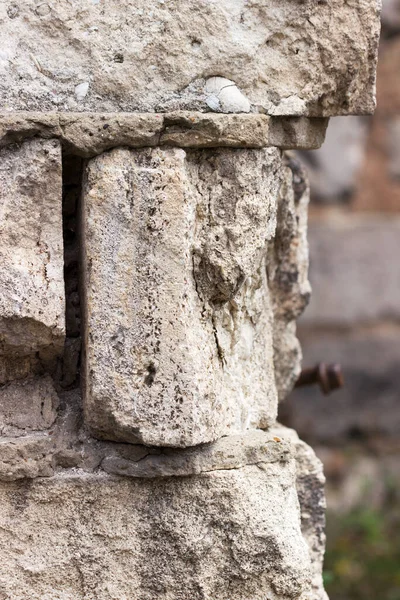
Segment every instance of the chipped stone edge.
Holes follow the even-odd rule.
[[[214,471],[239,469],[249,465],[260,465],[271,463],[286,463],[295,457],[296,448],[287,432],[281,427],[275,427],[267,431],[259,430],[250,430],[245,434],[225,437],[213,443],[182,449],[148,447],[141,445],[94,441],[87,437],[83,442],[79,452],[66,468],[59,459],[64,443],[57,435],[35,434],[18,438],[6,438],[0,441],[0,481],[8,481],[56,476],[79,469],[89,473],[94,470],[112,475],[139,478],[154,478],[191,476]],[[93,454],[88,463],[83,459]]]
[[[284,149],[317,149],[323,143],[329,118],[287,117],[275,117],[262,114],[220,114],[185,111],[177,111],[170,113],[67,113],[7,112],[0,113],[0,147],[22,142],[33,137],[50,138],[58,138],[66,152],[89,158],[115,147],[121,146],[136,147],[173,146],[188,148],[210,148],[215,147],[260,148],[272,146]]]

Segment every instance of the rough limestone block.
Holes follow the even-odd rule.
[[[239,148],[261,148],[271,146],[296,149],[319,148],[324,140],[328,118],[288,117],[271,117],[264,114],[236,114],[204,113],[196,111],[178,111],[170,113],[86,113],[56,112],[42,113],[26,111],[22,112],[0,112],[0,147],[34,137],[59,139],[66,153],[70,153],[88,158],[92,157],[112,148],[125,146],[134,148],[158,146],[174,146],[188,148],[232,147]]]
[[[311,302],[301,321],[304,325],[329,326],[347,326],[368,321],[391,320],[397,321],[400,316],[400,262],[394,258],[400,255],[400,219],[393,217],[373,217],[345,217],[341,219],[316,221],[311,224],[309,231],[310,255],[310,279],[313,290]]]
[[[22,3],[1,3],[0,8],[0,27],[3,34],[3,49],[0,59],[0,95],[4,110],[23,110],[144,111],[190,110],[236,112],[258,111],[276,115],[321,116],[372,112],[374,105],[375,71],[379,29],[379,0],[296,1],[292,0],[199,2],[195,0],[160,1],[156,0],[107,0],[106,4],[98,0],[90,2],[62,0],[37,4],[30,0]]]
[[[285,117],[277,118],[271,118],[269,130],[269,139],[270,145],[286,149],[300,149],[307,150],[320,148],[324,141],[329,119],[325,118],[286,117]]]
[[[56,409],[58,405],[58,397],[54,389],[53,383],[50,376],[46,376],[36,379],[30,378],[12,382],[0,387],[0,431],[2,435],[20,435],[27,431],[43,430],[47,429],[54,423],[56,416]]]
[[[287,441],[290,440],[294,443],[296,451],[296,484],[300,507],[302,533],[309,547],[311,563],[311,589],[308,596],[308,600],[329,600],[324,588],[322,575],[326,536],[325,531],[325,517],[326,503],[324,490],[325,480],[322,464],[312,448],[299,439],[294,430],[286,429],[278,433]]]
[[[179,476],[189,476],[218,470],[237,469],[249,465],[257,465],[264,462],[272,463],[279,462],[285,462],[294,453],[290,437],[288,442],[281,437],[283,432],[286,438],[287,431],[275,426],[267,431],[256,430],[239,435],[224,437],[211,444],[198,446],[190,448],[148,448],[142,445],[122,444],[108,444],[104,449],[104,457],[101,462],[101,468],[111,474],[145,478]]]
[[[15,600],[48,600],[59,597],[65,600],[232,600],[310,599],[313,569],[307,544],[302,535],[299,504],[296,489],[296,464],[293,444],[291,450],[281,461],[271,462],[265,457],[263,462],[238,469],[218,470],[189,477],[168,477],[164,479],[137,479],[86,474],[81,471],[71,471],[48,479],[40,478],[29,483],[15,482],[0,485],[0,558],[2,566],[0,577],[0,594]]]
[[[43,434],[32,434],[19,437],[0,437],[0,481],[10,482],[19,479],[33,479],[39,477],[49,477],[54,474],[53,464],[52,439],[50,435],[41,433]],[[1,541],[0,545],[3,551],[5,547]],[[0,584],[0,592],[2,591]]]
[[[86,295],[85,370],[85,410],[87,423],[97,436],[124,441],[139,441],[148,445],[187,446],[206,442],[250,428],[267,427],[275,420],[277,399],[273,361],[273,313],[265,266],[268,241],[275,235],[277,202],[284,170],[279,150],[226,150],[186,152],[181,149],[151,149],[132,151],[120,149],[100,156],[89,163],[83,195],[84,290]]]
[[[3,357],[32,355],[36,353],[44,353],[48,359],[59,354],[62,350],[64,338],[64,302],[62,217],[61,212],[61,158],[60,145],[57,140],[30,140],[19,146],[12,146],[0,150],[0,263],[2,267],[0,271],[0,364]],[[8,366],[0,370],[8,370],[8,376],[12,379],[12,370]],[[17,369],[23,368],[18,364]]]

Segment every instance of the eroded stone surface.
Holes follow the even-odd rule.
[[[28,356],[38,352],[45,354],[47,359],[61,354],[64,338],[64,301],[62,220],[61,213],[61,158],[60,145],[57,140],[30,140],[19,146],[15,145],[0,150],[0,262],[2,266],[0,273],[0,360],[10,361],[10,356]],[[11,379],[13,369],[10,363],[1,368]],[[17,370],[25,368],[17,362]]]
[[[67,0],[36,4],[31,0],[19,4],[3,3],[0,8],[0,25],[5,41],[0,60],[0,88],[1,106],[7,111],[24,110],[141,111],[202,110],[249,110],[249,106],[230,96],[222,102],[210,104],[207,83],[224,78],[233,82],[240,94],[247,98],[252,110],[278,115],[317,116],[372,112],[374,105],[375,70],[379,28],[379,1],[371,0],[321,2],[317,1],[270,0],[267,4],[256,0],[252,2],[225,0],[216,3],[181,0],[161,2],[157,0],[115,0],[71,3]],[[233,89],[224,88],[225,95]]]
[[[323,142],[328,119],[312,118],[269,117],[263,114],[219,114],[188,111],[178,111],[164,114],[144,113],[42,113],[32,112],[0,113],[0,147],[35,137],[59,139],[67,153],[85,157],[92,157],[106,150],[121,146],[134,147],[172,146],[194,148],[227,147],[258,148],[273,146],[285,148],[300,149],[319,148]]]
[[[54,389],[53,383],[49,375],[41,378],[30,378],[14,381],[0,387],[0,434],[8,436],[22,434],[28,431],[43,430],[47,429],[54,423],[56,416],[56,410],[58,403],[58,397]]]
[[[32,434],[21,437],[0,437],[0,480],[7,482],[14,481],[20,479],[33,479],[39,477],[49,477],[54,474],[53,465],[53,455],[52,438],[46,433],[41,434]]]
[[[296,484],[300,507],[302,533],[308,545],[310,554],[312,575],[311,584],[311,589],[308,596],[309,600],[329,600],[324,589],[322,576],[325,547],[325,513],[326,505],[324,489],[325,478],[321,461],[317,458],[312,448],[299,439],[293,430],[285,429],[279,433],[287,440],[291,440],[295,447],[296,467]]]
[[[256,465],[262,463],[286,462],[295,455],[293,445],[281,436],[287,432],[281,428],[272,428],[267,432],[256,430],[241,435],[225,437],[211,444],[192,448],[178,449],[148,449],[148,454],[143,454],[143,446],[128,444],[109,444],[105,452],[105,457],[102,461],[101,468],[109,473],[133,477],[161,477],[193,475],[217,470],[238,469],[248,465]]]
[[[299,313],[309,292],[306,276],[305,212],[306,200],[298,201],[302,217],[297,223],[290,169],[284,168],[279,151],[221,150],[206,152],[186,152],[181,149],[116,150],[98,157],[89,164],[83,202],[83,232],[87,330],[85,336],[85,409],[87,422],[96,436],[151,445],[186,446],[207,442],[251,428],[271,426],[276,417],[276,393],[274,367],[274,351],[277,373],[282,370],[284,360],[292,381],[298,367],[299,353],[288,353],[289,347],[296,343],[291,322]],[[280,316],[290,334],[273,342],[274,306],[282,302],[282,290],[275,286],[279,297],[271,299],[266,274],[268,242],[275,239],[277,212],[280,220],[275,246],[273,279],[291,277]]]
[[[296,486],[296,467],[294,457],[287,461],[246,466],[240,469],[219,470],[190,477],[174,477],[147,480],[88,475],[78,471],[47,479],[37,479],[31,483],[17,482],[1,486],[0,547],[1,562],[0,591],[14,600],[62,597],[73,600],[103,600],[137,598],[145,600],[239,600],[250,598],[254,600],[300,598],[306,600],[310,588],[311,566],[307,545],[301,533]]]

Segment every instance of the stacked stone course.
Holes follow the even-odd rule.
[[[17,599],[132,600],[323,600],[324,501],[322,468],[311,449],[299,440],[295,432],[276,423],[278,401],[288,395],[300,371],[301,353],[294,325],[309,299],[307,229],[308,184],[301,166],[283,149],[314,148],[322,144],[329,116],[372,111],[379,8],[373,0],[322,2],[216,3],[174,2],[60,2],[53,4],[29,2],[0,7],[0,19],[7,39],[0,120],[1,254],[3,261],[0,325],[0,440],[1,550],[0,597]]]

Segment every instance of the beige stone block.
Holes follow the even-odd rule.
[[[326,504],[324,488],[325,480],[322,463],[312,448],[298,438],[293,430],[286,430],[280,434],[292,440],[295,445],[296,461],[296,484],[300,507],[302,533],[309,547],[311,563],[311,589],[308,596],[309,600],[328,600],[323,583],[323,566],[326,540],[325,531],[325,516]]]
[[[343,0],[295,2],[291,0],[247,1],[222,0],[218,2],[139,0],[133,4],[130,0],[108,0],[106,9],[101,2],[72,2],[59,0],[53,3],[44,2],[37,6],[29,2],[14,4],[3,3],[0,7],[0,27],[3,33],[4,47],[0,65],[0,96],[5,110],[63,110],[93,112],[199,110],[204,111],[241,112],[258,111],[276,115],[313,116],[330,116],[338,114],[370,113],[374,109],[375,71],[379,29],[379,0],[363,0],[348,2]]]
[[[54,423],[56,416],[56,409],[58,405],[58,397],[54,389],[53,383],[49,375],[37,379],[30,378],[12,382],[0,387],[0,431],[2,435],[20,435],[28,431],[42,430],[47,429]]]
[[[100,156],[89,163],[83,197],[84,285],[86,295],[85,370],[84,398],[86,421],[96,436],[125,441],[139,441],[148,445],[185,446],[207,442],[254,427],[267,427],[275,420],[277,399],[273,362],[273,312],[265,268],[268,241],[275,235],[277,203],[283,170],[280,153],[276,150],[226,150],[186,152],[181,149],[162,149],[130,151],[121,149]]]
[[[53,475],[52,450],[52,442],[50,434],[32,434],[21,437],[0,437],[0,481],[7,482],[23,479],[34,479],[38,477],[49,477]],[[1,549],[6,551],[6,547],[0,542]],[[3,591],[0,584],[0,592]]]
[[[274,357],[275,379],[279,400],[283,400],[292,389],[300,373],[301,349],[296,334],[296,320],[302,313],[309,301],[311,288],[308,279],[308,257],[307,224],[309,196],[309,188],[306,174],[300,162],[288,152],[284,158],[286,167],[278,201],[277,226],[274,238],[270,243],[267,258],[267,270],[269,286],[273,303],[274,321]]]
[[[269,462],[266,456],[262,462],[237,469],[220,470],[187,477],[167,477],[163,479],[135,479],[70,471],[48,479],[40,478],[27,485],[24,481],[0,485],[0,558],[2,566],[0,577],[0,593],[15,600],[49,600],[58,597],[68,600],[176,600],[263,600],[270,597],[279,600],[310,598],[312,569],[308,546],[302,535],[296,484],[296,465],[293,448],[281,461]]]
[[[23,356],[45,351],[47,358],[61,353],[64,339],[64,312],[63,249],[61,203],[61,156],[60,145],[57,140],[30,140],[19,146],[15,145],[0,150],[0,262],[2,266],[0,273],[0,360],[3,355]],[[1,369],[11,373],[9,365]],[[19,365],[18,372],[25,368]]]
[[[231,114],[211,113],[204,113],[196,111],[178,111],[170,113],[102,113],[38,112],[20,111],[18,112],[0,112],[0,147],[5,146],[34,137],[59,139],[66,153],[89,158],[116,147],[130,147],[134,148],[160,146],[172,146],[188,148],[232,147],[237,148],[260,148],[272,146],[286,148],[319,148],[324,140],[328,119],[324,118],[290,117],[271,117],[264,114],[250,113]]]

